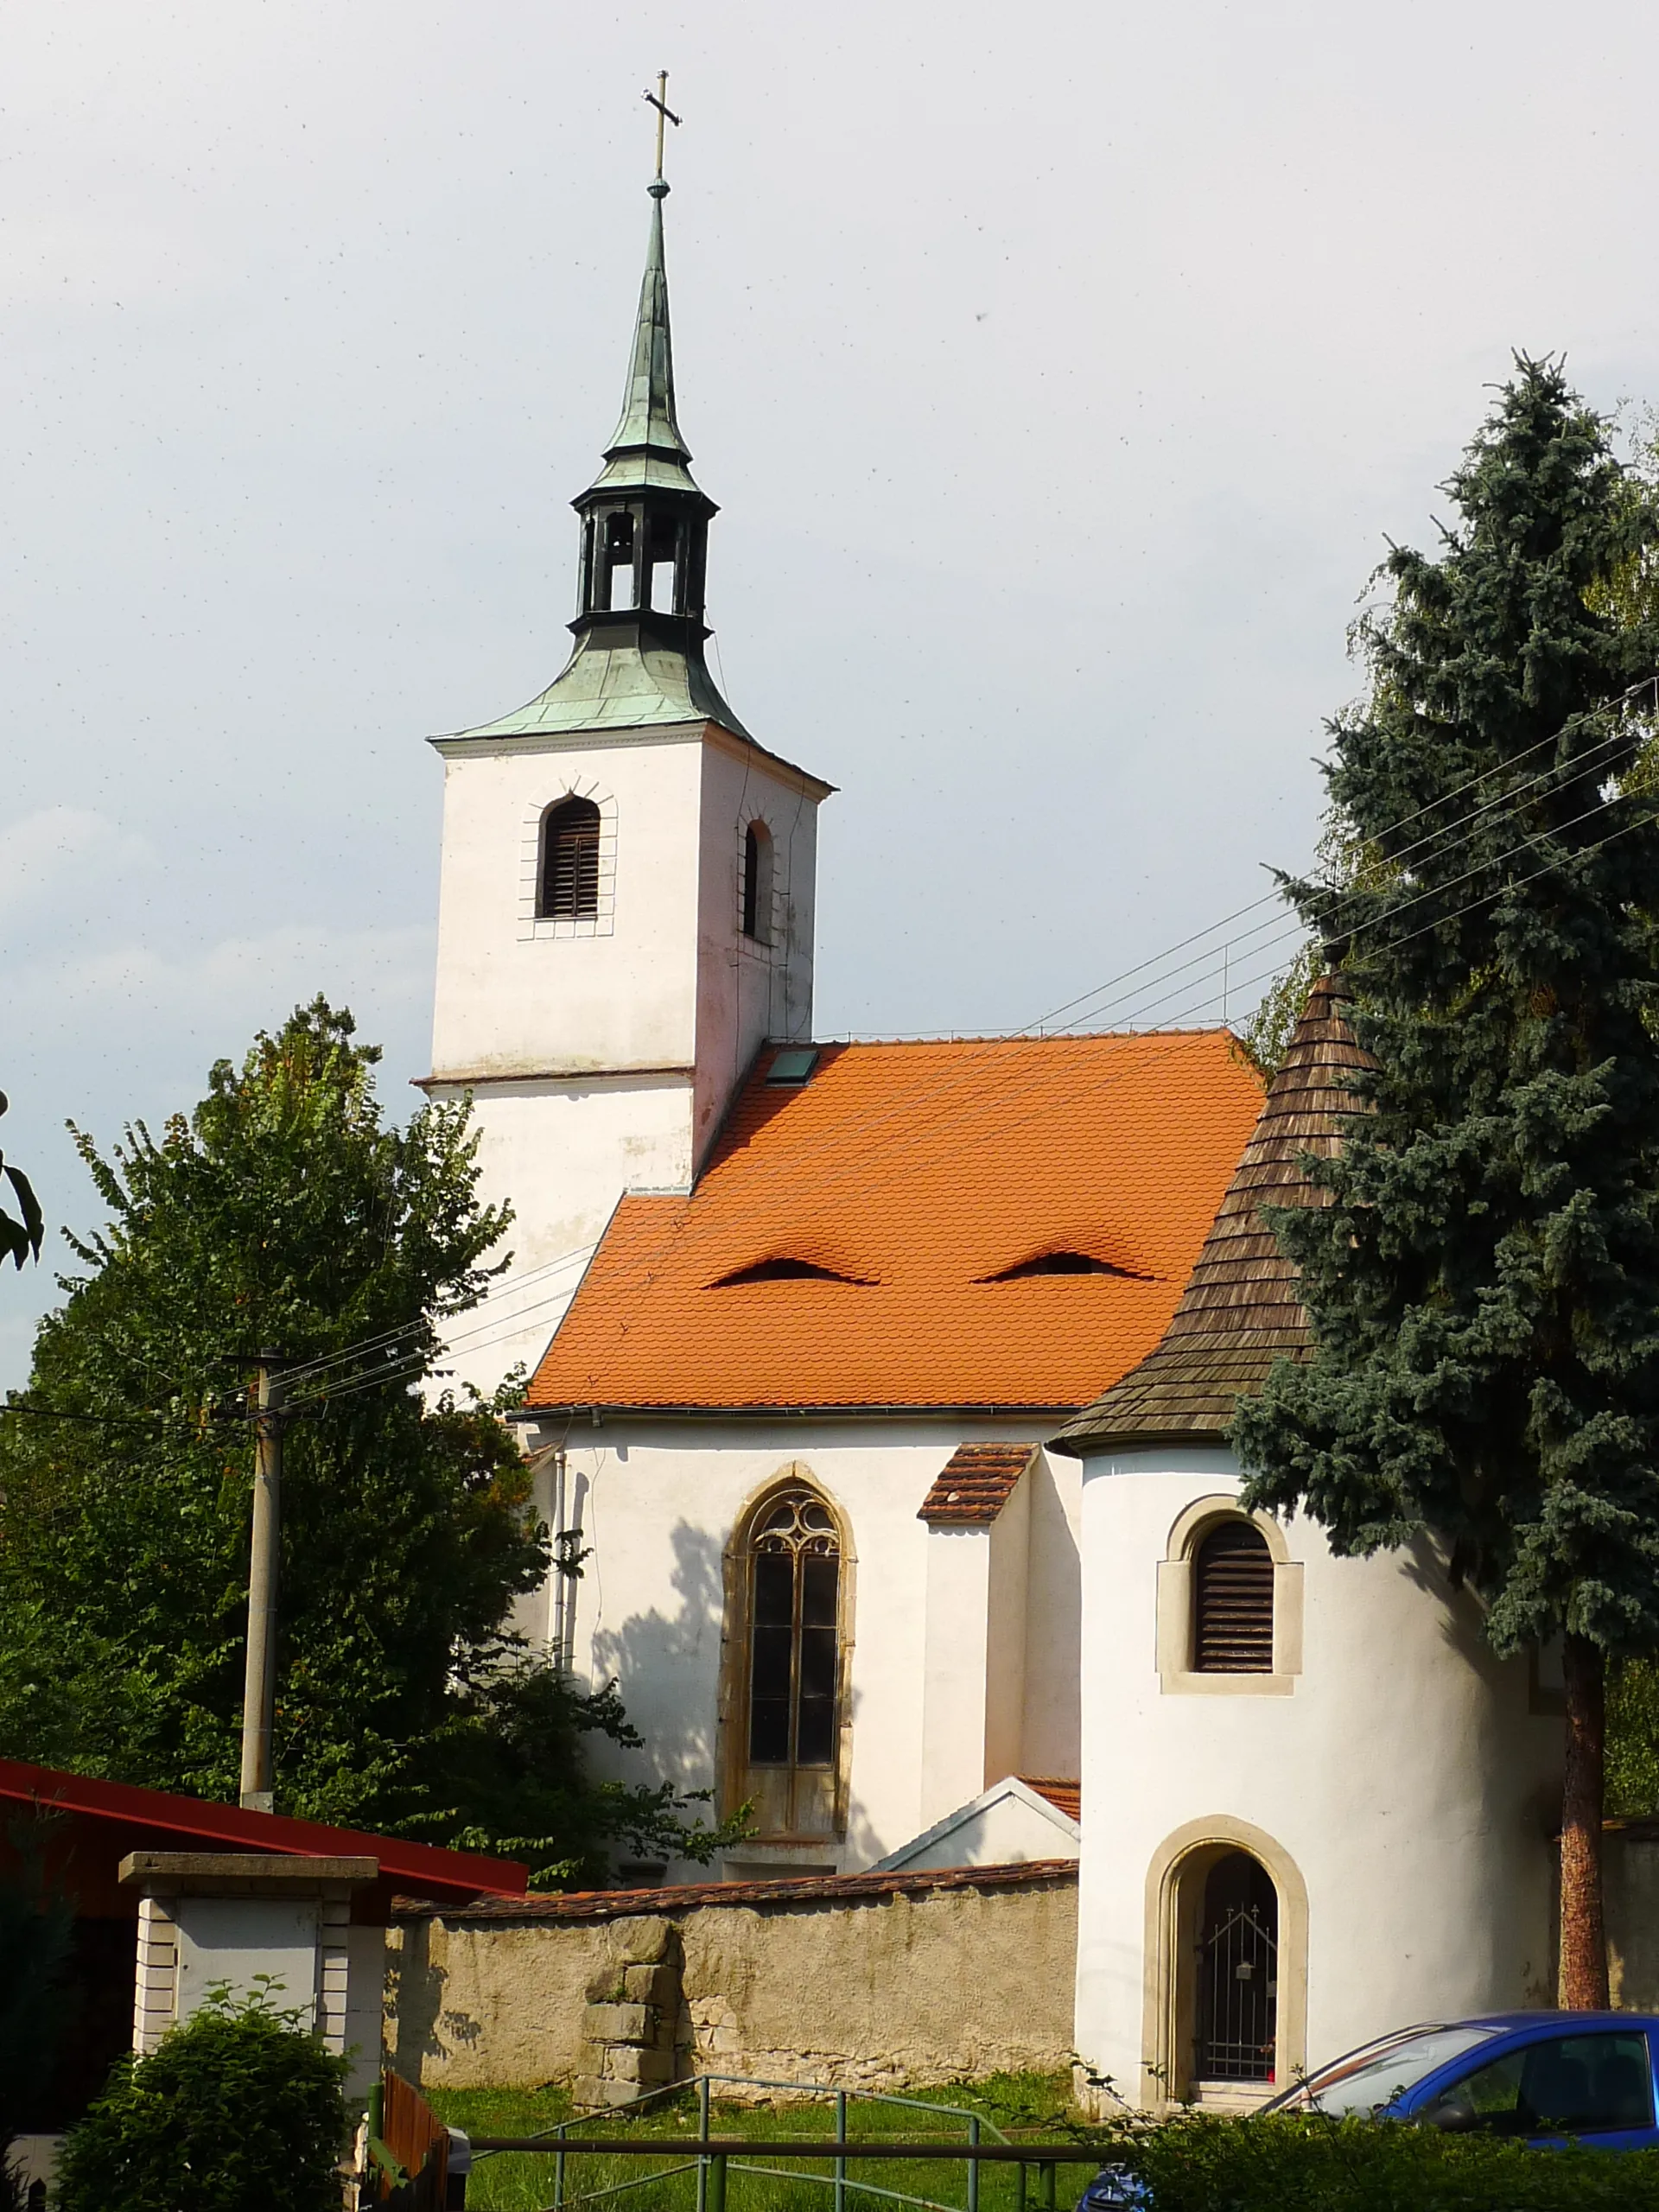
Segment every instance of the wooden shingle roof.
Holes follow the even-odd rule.
[[[1223,1440],[1239,1396],[1259,1390],[1276,1359],[1305,1356],[1310,1335],[1291,1266],[1257,1208],[1320,1205],[1324,1196],[1307,1181],[1301,1157],[1334,1155],[1350,1116],[1361,1108],[1351,1090],[1352,1073],[1374,1065],[1356,1042],[1341,1012],[1340,988],[1328,976],[1315,986],[1164,1338],[1148,1355],[1052,1440],[1054,1448],[1071,1455],[1160,1443]]]

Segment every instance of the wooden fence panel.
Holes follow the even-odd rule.
[[[380,2137],[389,2153],[410,2178],[400,2185],[384,2181],[378,2201],[397,2212],[443,2212],[448,2191],[448,2133],[418,2091],[390,2070],[382,2076]]]

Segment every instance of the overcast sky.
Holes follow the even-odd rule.
[[[1596,404],[1659,397],[1653,270],[1659,21],[1651,6],[1472,0],[1136,9],[957,0],[579,7],[563,0],[35,1],[8,10],[0,35],[0,618],[8,723],[0,903],[7,929],[4,1142],[36,1176],[54,1224],[98,1217],[60,1125],[70,1115],[103,1139],[196,1099],[209,1065],[321,988],[386,1046],[385,1090],[401,1114],[427,1061],[441,774],[423,736],[507,711],[547,683],[567,651],[579,491],[615,417],[645,235],[651,124],[639,93],[659,66],[672,72],[669,251],[682,424],[715,500],[709,597],[726,694],[761,741],[842,786],[822,820],[818,1031],[1014,1027],[1258,893],[1262,861],[1304,861],[1316,828],[1321,720],[1356,690],[1344,632],[1386,537],[1417,540],[1512,348],[1559,350]],[[22,1378],[33,1316],[54,1294],[47,1269],[0,1282],[0,1381]]]

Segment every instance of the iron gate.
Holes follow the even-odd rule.
[[[1209,1929],[1198,1947],[1197,2073],[1199,2079],[1216,2082],[1271,2080],[1274,2075],[1278,1948],[1271,1916],[1258,1904],[1232,1905]]]

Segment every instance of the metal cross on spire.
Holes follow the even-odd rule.
[[[664,122],[671,122],[678,128],[683,119],[666,105],[667,71],[658,73],[657,92],[645,90],[643,97],[657,111],[656,131],[656,165],[655,181],[664,181]]]

